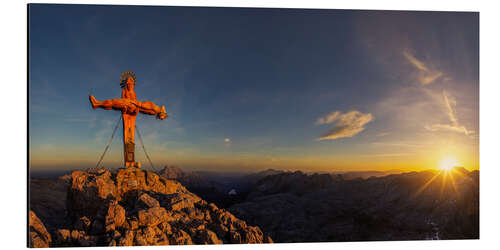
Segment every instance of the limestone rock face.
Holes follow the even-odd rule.
[[[47,231],[39,219],[33,219],[33,236],[31,241],[35,247],[50,246],[117,246],[154,245],[248,243],[269,243],[273,241],[257,227],[250,226],[227,211],[205,201],[189,191],[177,181],[166,179],[152,172],[135,168],[123,169],[113,172],[103,168],[72,172],[66,202],[67,213],[71,221],[65,228],[58,228],[52,231],[53,238]]]
[[[40,220],[32,210],[30,210],[29,215],[29,246],[32,247],[40,248],[44,247],[48,247],[51,242],[51,236],[47,231],[44,225],[41,220]]]

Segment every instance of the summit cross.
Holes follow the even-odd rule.
[[[135,161],[135,123],[136,117],[139,112],[145,114],[152,115],[156,115],[157,118],[162,120],[168,117],[164,106],[160,107],[149,101],[137,101],[136,93],[135,93],[134,88],[136,84],[136,77],[134,73],[128,70],[123,72],[121,76],[120,85],[123,89],[121,99],[111,99],[99,101],[93,96],[89,94],[89,99],[93,109],[100,108],[107,110],[112,110],[110,109],[121,111],[123,124],[123,133],[124,161],[126,167],[141,167]]]

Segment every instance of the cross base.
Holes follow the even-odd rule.
[[[140,169],[142,166],[140,162],[126,162],[125,164],[125,168],[136,168]]]

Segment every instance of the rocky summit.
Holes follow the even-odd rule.
[[[29,247],[96,246],[170,245],[189,244],[257,243],[272,243],[272,239],[261,231],[259,227],[249,225],[224,209],[218,208],[215,204],[207,202],[189,191],[177,181],[166,179],[152,172],[134,168],[122,169],[112,172],[106,169],[101,168],[82,171],[73,171],[70,176],[66,176],[67,194],[64,212],[67,217],[67,223],[55,223],[47,219],[50,225],[46,228],[42,220],[35,213],[50,214],[45,211],[30,210],[29,219]]]

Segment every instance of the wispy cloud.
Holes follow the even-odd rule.
[[[471,135],[475,133],[474,131],[468,129],[464,126],[459,124],[456,113],[456,106],[457,104],[456,99],[451,96],[445,91],[442,92],[444,106],[448,117],[450,121],[450,124],[438,124],[426,125],[425,128],[430,131],[449,131],[453,132],[462,133],[466,135]]]
[[[437,70],[430,67],[423,62],[417,59],[412,53],[407,50],[406,49],[403,53],[405,57],[418,71],[417,79],[421,84],[425,85],[433,83],[434,81],[443,76],[443,72]]]
[[[315,124],[318,125],[329,124],[333,122],[340,116],[341,112],[339,111],[335,111],[323,117],[318,118]]]
[[[329,130],[329,131],[319,138],[317,139],[318,141],[325,140],[331,140],[346,137],[351,137],[363,131],[365,125],[374,119],[373,115],[370,113],[365,114],[355,110],[342,114],[342,111],[335,111],[323,117],[318,118],[315,124],[318,125],[330,124],[334,123],[334,127]]]
[[[448,124],[431,124],[433,125],[428,126],[430,125],[425,126],[426,129],[430,131],[451,131],[453,132],[462,133],[466,135],[470,135],[474,134],[474,131],[468,130],[464,127],[466,126],[456,126]]]

